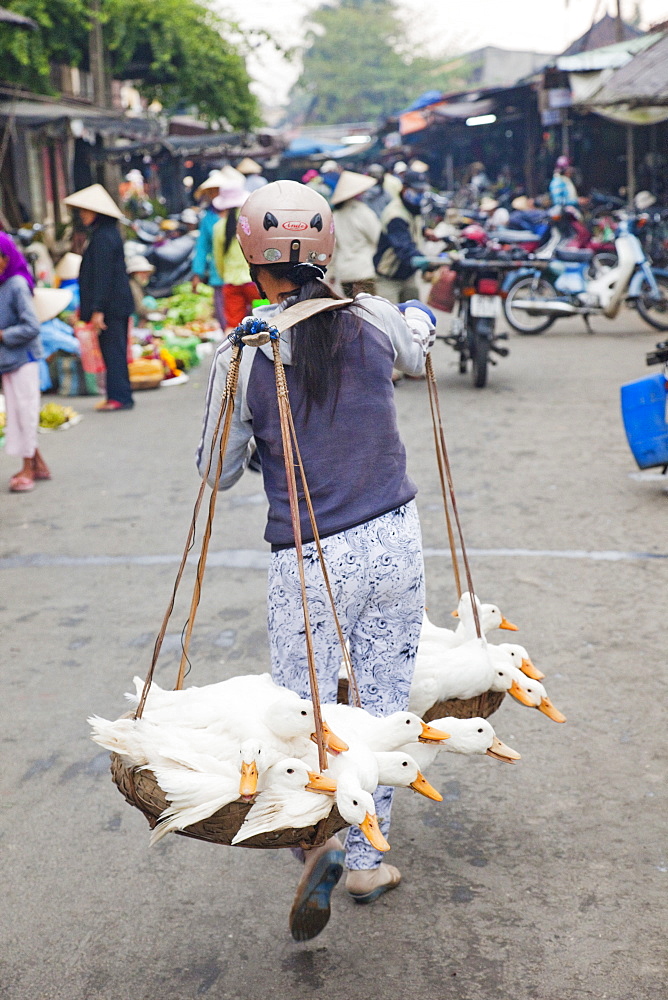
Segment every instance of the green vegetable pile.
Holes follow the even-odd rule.
[[[199,284],[195,293],[189,284],[183,284],[175,287],[173,295],[163,300],[168,310],[166,316],[167,320],[177,325],[184,325],[191,322],[210,319],[213,313],[213,288],[207,285]]]
[[[56,403],[47,403],[41,408],[39,423],[40,427],[52,429],[59,427],[78,415],[70,406],[63,406]]]

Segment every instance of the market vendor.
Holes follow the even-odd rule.
[[[295,426],[339,616],[348,643],[364,709],[379,717],[406,709],[424,611],[424,577],[420,527],[415,501],[416,487],[407,475],[405,450],[398,432],[392,381],[393,365],[411,374],[421,374],[435,334],[433,316],[418,302],[402,312],[384,299],[362,293],[351,306],[322,313],[283,333],[280,340]],[[272,547],[268,595],[271,666],[274,680],[304,697],[310,697],[303,613],[278,414],[272,348],[244,348],[230,437],[220,480],[209,472],[211,487],[225,489],[234,485],[248,465],[254,441],[260,456],[269,513],[265,537]],[[323,279],[335,247],[332,213],[327,201],[310,187],[280,180],[251,194],[238,219],[238,238],[253,280],[270,304],[255,308],[254,314],[271,324],[286,306],[312,299],[337,299]],[[290,916],[291,935],[301,941],[316,936],[328,920],[332,889],[347,866],[346,889],[357,902],[370,902],[399,883],[401,877],[356,827],[350,828],[344,849],[336,836],[307,853]],[[321,702],[336,702],[341,652],[307,513],[301,509],[306,579]],[[218,445],[213,439],[225,383],[227,354],[219,349],[211,370],[203,432],[196,462],[203,476]],[[376,810],[384,836],[389,830],[392,789],[380,785],[375,794]]]
[[[78,209],[82,223],[89,231],[89,241],[82,258],[79,276],[80,316],[97,333],[106,371],[106,400],[96,406],[97,411],[110,412],[131,409],[134,405],[127,364],[128,327],[134,304],[125,267],[123,244],[117,223],[124,216],[104,187],[94,184],[65,198],[63,203]]]
[[[148,316],[155,308],[155,300],[151,297],[146,295],[145,289],[155,269],[143,255],[135,255],[127,262],[126,269],[129,279],[134,305],[134,317],[139,326],[144,325],[148,320]]]

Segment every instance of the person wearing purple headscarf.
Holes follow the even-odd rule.
[[[37,439],[40,405],[39,368],[38,361],[42,354],[39,336],[39,322],[32,303],[34,280],[24,257],[7,234],[0,232],[0,371],[7,415],[5,451],[22,458],[23,468],[10,479],[10,491],[19,493],[33,490],[35,479],[50,479],[51,474],[37,447]]]

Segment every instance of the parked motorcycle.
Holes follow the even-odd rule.
[[[448,334],[437,336],[452,347],[459,354],[459,372],[464,375],[468,370],[470,361],[474,387],[481,388],[487,384],[489,364],[496,365],[498,360],[492,356],[506,357],[510,351],[498,342],[509,339],[507,333],[496,333],[496,320],[501,315],[502,283],[505,270],[517,266],[516,261],[499,259],[493,251],[481,250],[478,255],[468,254],[450,261],[447,268],[442,269],[429,297],[429,305],[454,314]]]
[[[157,298],[165,297],[172,294],[173,287],[190,279],[196,243],[196,239],[190,233],[153,246],[145,251],[146,258],[155,268],[146,288],[146,293]]]
[[[668,271],[652,267],[637,236],[631,230],[631,220],[625,216],[619,223],[615,244],[618,261],[617,266],[599,272],[592,277],[589,273],[593,256],[592,250],[557,249],[552,260],[535,261],[529,274],[525,273],[505,289],[504,312],[509,324],[521,334],[540,334],[559,318],[581,315],[589,329],[589,316],[596,315],[614,318],[624,302],[634,306],[647,323],[659,330],[668,330]]]

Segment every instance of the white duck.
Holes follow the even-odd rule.
[[[336,783],[331,779],[311,771],[302,760],[289,758],[269,768],[266,790],[260,793],[232,841],[235,845],[259,834],[289,828],[299,828],[313,825],[328,815],[333,805],[332,795],[336,792]]]
[[[418,766],[406,752],[390,751],[375,752],[370,750],[368,746],[360,741],[350,741],[349,750],[329,760],[327,774],[337,781],[347,772],[352,773],[363,790],[372,794],[379,784],[406,787],[410,787],[422,794],[437,801],[441,801],[442,797],[427,781],[419,770]],[[306,761],[313,768],[318,766],[314,747]]]
[[[530,679],[513,665],[497,671],[497,678],[494,682],[500,685],[505,685],[508,674],[511,678],[511,683],[509,687],[498,687],[499,690],[506,690],[519,702],[528,707],[536,708],[541,712],[557,723],[563,723],[567,721],[565,716],[554,706],[547,694],[545,687],[538,681]]]
[[[471,599],[469,592],[465,590],[462,594],[456,611],[451,614],[459,620],[457,630],[453,630],[436,626],[429,619],[425,610],[420,638],[420,644],[440,643],[443,648],[453,648],[476,637],[476,632]],[[475,600],[479,613],[481,628],[483,635],[497,628],[516,631],[517,627],[508,621],[496,605],[487,603],[482,604],[476,596]]]
[[[448,738],[448,734],[426,724],[413,712],[396,712],[384,717],[373,716],[363,709],[343,704],[327,704],[322,706],[323,714],[331,728],[342,733],[345,741],[361,742],[375,752],[396,750],[409,741],[439,742]]]
[[[442,796],[425,778],[413,756],[407,752],[401,751],[377,752],[375,755],[378,767],[378,774],[379,784],[400,787],[408,787],[435,801],[442,801]],[[427,749],[425,744],[416,743],[411,745]],[[437,748],[443,744],[436,744]]]
[[[267,697],[256,697],[259,687],[253,683],[244,695],[224,697],[220,694],[220,684],[173,692],[163,692],[171,697],[162,704],[147,701],[143,718],[163,724],[171,724],[214,732],[238,743],[250,738],[259,739],[263,744],[279,753],[281,757],[292,756],[301,757],[307,746],[309,740],[315,740],[315,724],[312,702],[298,697],[294,692],[276,686]],[[327,748],[334,753],[342,751],[347,746],[325,726],[323,733]],[[217,688],[217,694],[210,698],[209,687]]]
[[[224,739],[217,732],[162,724],[143,718],[137,720],[126,718],[110,721],[94,716],[88,720],[93,729],[92,739],[100,745],[125,757],[132,764],[155,771],[156,767],[169,767],[217,773],[217,764],[227,764],[235,769],[238,793],[241,798],[254,795],[265,771],[284,756],[258,739],[249,739],[241,743]]]
[[[484,638],[480,639],[475,638],[459,646],[449,649],[439,649],[433,644],[425,649],[419,647],[415,665],[414,682],[418,691],[425,697],[424,684],[426,678],[436,679],[435,700],[466,699],[474,697],[490,689],[493,676],[494,664],[489,651],[491,648]]]
[[[170,805],[162,814],[150,837],[150,845],[155,844],[169,832],[180,830],[211,816],[220,809],[241,797],[239,769],[229,762],[209,758],[208,762],[199,759],[197,770],[182,766],[149,765],[166,796]]]
[[[533,663],[526,649],[521,644],[507,643],[499,643],[494,647],[503,650],[509,654],[514,666],[516,667],[533,680],[542,681],[545,676]]]
[[[488,720],[479,717],[468,719],[461,719],[450,717],[446,717],[436,720],[439,726],[447,726],[451,734],[450,740],[441,745],[427,746],[416,743],[407,744],[403,749],[413,758],[421,769],[426,768],[433,762],[440,750],[467,755],[479,755],[484,754],[509,763],[513,763],[522,758],[520,754],[504,744],[497,737],[493,727]]]
[[[374,848],[382,852],[389,851],[390,845],[381,832],[375,810],[375,804],[371,794],[361,788],[355,775],[351,770],[347,770],[337,779],[336,801],[337,809],[344,820],[349,824],[360,828]]]

